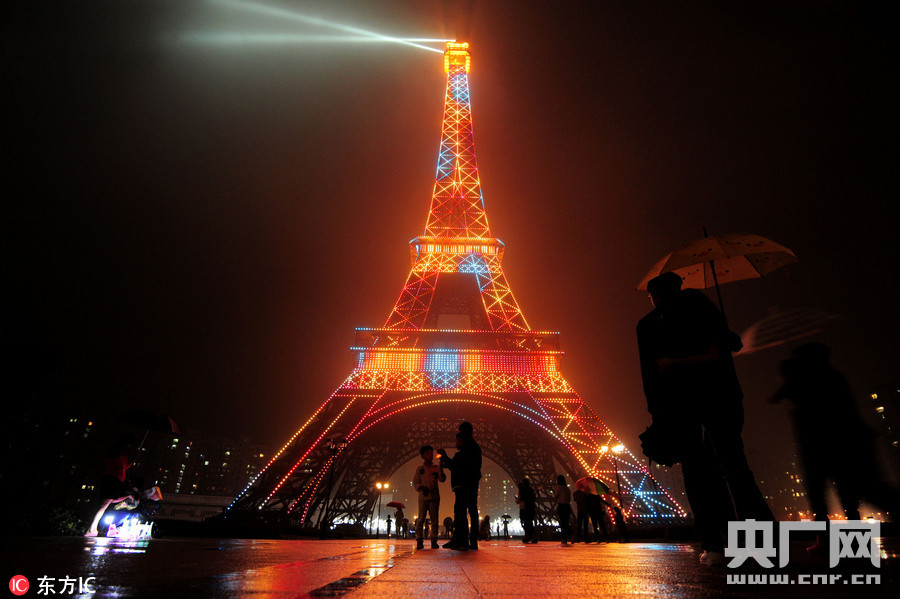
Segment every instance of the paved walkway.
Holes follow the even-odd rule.
[[[786,585],[728,584],[728,574],[767,575],[774,571],[751,567],[734,570],[700,565],[693,545],[661,542],[563,546],[550,542],[528,545],[513,541],[485,542],[477,552],[453,552],[446,549],[414,551],[414,541],[362,540],[270,540],[158,539],[140,543],[125,543],[104,539],[60,538],[5,539],[1,556],[7,578],[24,574],[31,587],[26,597],[39,596],[41,578],[61,596],[102,597],[252,597],[285,599],[299,597],[440,597],[713,597],[900,597],[900,542],[885,541],[881,569],[864,568],[855,562],[856,570],[829,570],[824,559],[808,557],[799,545],[792,548],[791,565],[776,572],[791,577]],[[840,573],[844,578],[833,584],[802,585],[802,576],[814,574],[826,576]],[[879,573],[882,584],[852,585],[851,574]],[[77,579],[88,582],[91,593],[77,593]],[[68,576],[76,591],[63,587]]]

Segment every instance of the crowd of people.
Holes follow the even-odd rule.
[[[450,485],[454,495],[453,518],[445,518],[444,527],[449,540],[442,547],[459,551],[478,550],[478,541],[489,539],[491,535],[491,520],[489,514],[479,521],[477,502],[482,463],[482,451],[474,436],[472,423],[462,422],[456,435],[456,454],[451,457],[445,449],[425,445],[420,448],[422,463],[416,468],[412,483],[418,495],[418,514],[414,526],[417,549],[424,549],[425,535],[429,535],[431,548],[439,548],[440,483],[447,481],[446,469],[450,471]],[[617,541],[627,540],[624,518],[619,507],[614,500],[601,497],[580,480],[574,493],[570,492],[565,476],[560,474],[553,494],[563,545],[579,542],[606,542],[610,540],[606,521],[610,519],[616,531]],[[522,542],[528,544],[539,542],[535,525],[537,497],[527,475],[518,484],[518,490],[515,500],[519,509],[519,517],[524,533]],[[508,518],[504,518],[501,536],[508,538]],[[578,524],[573,538],[571,524],[577,520]],[[588,521],[593,525],[593,535],[588,530]],[[574,500],[576,509],[571,508]]]
[[[647,287],[653,308],[636,326],[644,393],[653,423],[641,436],[644,455],[663,465],[681,463],[686,493],[702,548],[700,562],[713,565],[723,563],[728,521],[739,520],[775,521],[774,515],[761,493],[746,458],[742,438],[744,418],[743,395],[731,355],[742,348],[740,337],[730,330],[721,311],[700,290],[682,289],[682,277],[670,271],[650,280]],[[828,480],[836,485],[845,515],[849,520],[859,520],[859,504],[863,498],[890,513],[900,508],[897,492],[883,483],[877,469],[870,433],[861,420],[845,378],[828,364],[829,349],[820,343],[808,343],[794,349],[794,356],[781,365],[782,385],[771,401],[790,400],[797,442],[814,519],[828,522],[825,494]],[[809,551],[825,553],[828,535],[822,535]],[[843,438],[839,447],[833,440]]]
[[[652,425],[640,436],[644,453],[650,460],[666,466],[681,464],[687,498],[701,546],[700,563],[712,565],[723,564],[728,521],[740,520],[775,521],[774,515],[759,488],[742,446],[743,395],[731,354],[741,349],[741,338],[729,329],[722,312],[700,291],[682,288],[681,276],[667,272],[651,280],[647,287],[653,308],[636,326],[642,380]],[[828,348],[815,342],[796,347],[793,357],[781,364],[782,384],[770,401],[789,401],[812,513],[817,520],[828,521],[825,490],[829,481],[835,485],[846,518],[858,521],[860,500],[866,500],[890,513],[900,508],[900,493],[883,483],[875,465],[871,436],[858,413],[845,378],[828,364]],[[456,437],[456,454],[451,458],[444,449],[421,448],[423,463],[416,471],[414,485],[419,494],[419,515],[416,526],[417,547],[424,548],[425,521],[431,522],[431,548],[438,548],[439,483],[446,481],[447,468],[455,497],[450,540],[443,547],[460,551],[477,550],[479,540],[490,536],[490,517],[486,516],[479,527],[477,503],[482,457],[471,423],[462,422]],[[609,541],[611,528],[620,542],[629,539],[623,513],[614,497],[596,491],[581,478],[572,493],[564,475],[558,475],[553,497],[562,544]],[[519,482],[516,500],[525,544],[537,543],[537,496],[527,476]],[[826,552],[827,533],[808,549],[813,552]],[[832,440],[839,436],[849,440],[838,449]]]

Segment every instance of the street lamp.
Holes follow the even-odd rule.
[[[620,480],[617,464],[617,460],[615,456],[626,450],[623,444],[617,444],[611,448],[606,445],[600,446],[600,451],[601,455],[605,455],[611,452],[613,454],[610,458],[614,466],[616,478],[617,491],[619,498],[619,502],[621,505],[622,498]]]
[[[622,504],[622,495],[619,474],[617,466],[617,461],[615,457],[613,457],[613,460],[616,478],[617,487],[617,491],[619,496],[619,503]],[[619,444],[611,448],[612,453],[613,452],[614,456],[622,453],[625,449],[624,445]]]
[[[387,485],[380,482],[376,482],[376,487],[378,491],[378,500],[379,504],[378,511],[378,519],[376,525],[376,538],[380,538],[381,509],[382,497],[382,489],[387,487]]]
[[[619,537],[619,542],[628,542],[628,535],[625,520],[621,510],[624,506],[617,464],[617,460],[613,458],[615,470],[618,495],[619,495],[618,500],[619,507],[615,509],[616,514],[616,525]],[[620,444],[613,447],[612,451],[615,456],[622,453],[626,448]]]
[[[344,439],[339,439],[329,438],[325,444],[325,448],[331,453],[328,488],[320,531],[320,538],[325,538],[330,527],[330,508],[333,485],[333,478],[334,466],[337,454],[341,452],[349,443]]]

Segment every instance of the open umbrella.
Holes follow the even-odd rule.
[[[179,427],[172,418],[163,414],[144,409],[134,409],[122,413],[117,419],[124,424],[135,426],[150,431],[160,432],[168,434],[181,434]]]
[[[798,309],[778,311],[756,322],[742,332],[741,337],[743,348],[737,355],[744,355],[769,348],[787,344],[799,339],[821,332],[838,317],[833,314],[817,309]]]
[[[181,432],[178,426],[172,418],[163,414],[144,409],[132,409],[119,415],[118,420],[122,423],[144,429],[146,430],[137,451],[140,451],[147,436],[150,431],[159,432],[172,435],[180,435]]]
[[[638,290],[646,290],[648,281],[665,272],[674,272],[683,278],[683,287],[701,289],[716,288],[720,308],[724,311],[719,285],[729,282],[761,277],[788,264],[798,261],[796,255],[788,248],[764,237],[753,234],[726,234],[714,236],[707,236],[678,248],[658,261],[638,284]]]
[[[598,479],[590,477],[583,477],[575,482],[577,488],[581,489],[588,494],[597,495],[609,494],[610,490],[608,486]]]
[[[386,504],[386,506],[390,508],[395,508],[404,509],[407,507],[402,502],[396,501],[392,501]]]

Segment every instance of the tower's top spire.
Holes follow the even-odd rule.
[[[468,52],[468,42],[448,42],[444,55],[444,59],[445,71],[449,73],[452,67],[463,67],[466,73],[469,71],[471,58]]]
[[[467,71],[470,63],[469,44],[464,42],[449,42],[444,53],[444,64],[447,75],[447,87],[445,97],[441,142],[431,208],[426,226],[424,237],[476,239],[482,240],[490,236],[481,190],[475,153]]]

